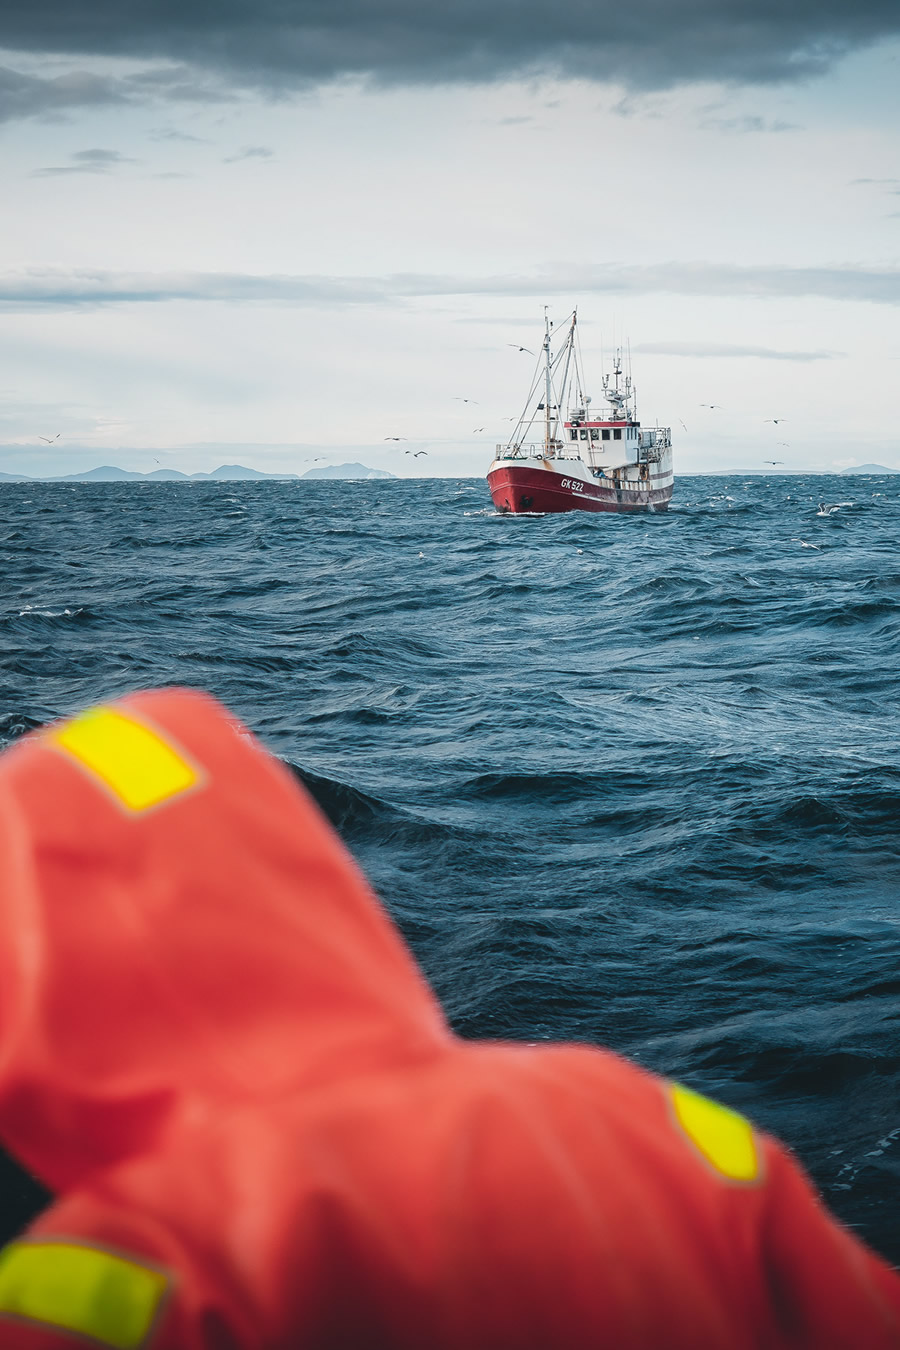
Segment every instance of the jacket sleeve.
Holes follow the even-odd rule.
[[[27,1233],[0,1251],[0,1343],[4,1350],[72,1350],[76,1344],[117,1350],[230,1350],[262,1344],[237,1282],[217,1272],[215,1243],[205,1244],[205,1262],[186,1246],[176,1224],[169,1228],[136,1211],[121,1211],[87,1194],[75,1195],[47,1211]]]
[[[803,1171],[777,1141],[766,1140],[766,1204],[760,1233],[759,1262],[767,1293],[767,1320],[790,1347],[845,1347],[849,1350],[900,1348],[900,1276],[828,1212]]]
[[[692,1093],[681,1120],[670,1110],[672,1086],[643,1075],[633,1099],[643,1110],[618,1117],[611,1090],[626,1099],[632,1068],[586,1050],[559,1054],[558,1079],[572,1065],[584,1091],[548,1093],[549,1078],[518,1075],[502,1050],[487,1055],[484,1076],[493,1079],[458,1110],[427,1119],[431,1088],[416,1088],[387,1114],[368,1093],[350,1130],[341,1114],[329,1116],[321,1134],[279,1151],[267,1178],[258,1170],[262,1149],[244,1121],[224,1128],[226,1147],[218,1153],[214,1137],[155,1164],[137,1164],[72,1194],[42,1215],[26,1236],[0,1253],[0,1344],[7,1350],[72,1350],[73,1343],[122,1350],[338,1350],[361,1343],[374,1350],[579,1350],[588,1344],[640,1350],[900,1350],[900,1279],[828,1214],[790,1154],[734,1113]],[[479,1073],[465,1060],[467,1081]]]

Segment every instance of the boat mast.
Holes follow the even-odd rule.
[[[545,454],[549,453],[551,441],[550,427],[551,423],[551,400],[552,396],[551,379],[550,332],[550,325],[548,313],[548,306],[545,305],[545,337],[544,341],[545,365]]]
[[[564,408],[567,396],[569,377],[569,367],[574,348],[574,339],[577,316],[577,308],[572,315],[571,323],[566,345],[566,359],[562,379],[559,384],[561,403]],[[559,416],[555,424],[555,430],[558,430]]]
[[[630,420],[631,414],[628,407],[632,392],[630,375],[626,375],[624,391],[619,390],[619,377],[623,373],[621,348],[616,348],[615,353],[613,373],[615,380],[614,388],[609,388],[610,375],[603,375],[603,388],[605,400],[613,405],[613,420]]]

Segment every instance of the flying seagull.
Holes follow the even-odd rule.
[[[793,538],[791,542],[798,542],[805,548],[820,549],[820,545],[808,542],[798,538]]]
[[[721,409],[723,405],[705,404],[698,405],[712,410],[715,409]]]
[[[386,441],[392,441],[396,442],[403,441],[409,439],[404,437],[398,436],[388,436],[382,439]]]
[[[473,430],[472,434],[476,434],[476,433],[484,431],[485,427],[481,427],[477,428],[473,429]]]
[[[428,452],[424,450],[420,450],[420,451],[414,453],[414,457],[418,457],[421,455],[427,455]]]
[[[453,401],[462,401],[468,403],[478,403],[478,401],[469,398],[465,398],[460,396],[454,396]]]
[[[520,352],[526,352],[529,354],[535,355],[533,351],[517,344],[512,343],[508,343],[507,346],[512,347],[516,349]]]
[[[770,422],[776,424],[789,419],[781,418],[773,418],[771,419],[765,419],[766,422]]]
[[[773,465],[778,465],[783,464],[783,461],[765,461],[766,464]]]
[[[687,432],[687,428],[682,419],[679,418],[679,421],[683,429]]]
[[[48,443],[52,443],[59,439],[62,433],[57,433],[57,435],[52,438],[48,438],[43,436],[39,436],[39,439]]]

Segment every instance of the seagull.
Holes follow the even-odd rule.
[[[485,427],[481,427],[477,428],[473,429],[473,430],[472,434],[476,434],[476,433],[484,431]]]
[[[707,408],[711,410],[716,409],[721,409],[723,405],[705,404],[698,405]]]
[[[679,421],[683,429],[687,432],[687,428],[682,419],[679,418]]]
[[[783,464],[783,461],[765,461],[766,464],[771,465],[778,465]]]
[[[512,343],[508,343],[507,346],[512,347],[516,349],[520,352],[526,352],[529,354],[535,355],[533,351],[517,344]]]
[[[820,502],[818,506],[817,516],[822,517],[828,517],[833,513],[839,509],[840,504],[828,506],[823,502]]]
[[[791,542],[799,542],[802,546],[806,548],[810,548],[818,550],[820,549],[820,545],[811,543],[798,538],[793,538]]]
[[[776,424],[789,419],[781,418],[773,418],[771,419],[765,419],[766,422],[770,422]]]
[[[43,436],[39,436],[39,439],[49,444],[54,442],[60,438],[61,433],[57,433],[56,437],[48,438]]]
[[[453,401],[462,401],[468,403],[472,402],[477,404],[479,402],[472,399],[466,398],[459,396],[454,396]]]
[[[386,441],[392,441],[396,442],[403,441],[409,439],[404,437],[398,436],[387,436],[383,439]]]
[[[417,452],[414,452],[414,457],[418,457],[421,455],[426,455],[429,453],[425,450],[421,450]]]

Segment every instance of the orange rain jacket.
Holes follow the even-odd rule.
[[[409,953],[334,833],[288,773],[204,695],[172,691],[136,695],[25,738],[0,759],[0,1139],[59,1196],[26,1234],[0,1251],[0,1345],[5,1350],[63,1350],[80,1344],[128,1350],[351,1350],[664,1350],[900,1347],[900,1278],[830,1218],[785,1150],[734,1113],[598,1049],[461,1042],[453,1036]]]

